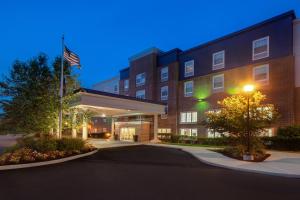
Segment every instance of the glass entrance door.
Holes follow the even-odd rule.
[[[129,127],[124,127],[120,129],[120,140],[125,141],[132,141],[134,140],[133,137],[135,134],[135,128]]]

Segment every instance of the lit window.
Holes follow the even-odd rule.
[[[224,50],[222,51],[218,51],[220,52],[213,53],[213,70],[215,70],[219,69],[224,68],[225,62],[225,52]]]
[[[161,82],[169,80],[168,79],[168,67],[163,67],[161,70]]]
[[[128,91],[129,89],[129,80],[127,79],[125,80],[124,81],[124,91]]]
[[[136,86],[140,86],[144,85],[146,80],[145,79],[145,73],[139,73],[141,74],[137,74],[136,77]]]
[[[195,128],[181,128],[180,131],[180,135],[186,136],[190,136],[197,137],[197,129]]]
[[[136,98],[145,99],[145,90],[139,90],[137,91],[136,92]]]
[[[194,60],[189,60],[191,61],[188,61],[184,63],[185,67],[185,77],[189,77],[194,75]]]
[[[168,98],[168,86],[163,86],[165,87],[161,87],[161,100],[167,100]]]
[[[196,123],[197,121],[197,112],[181,112],[180,117],[180,122],[183,123]]]
[[[253,41],[252,46],[252,59],[255,60],[256,60],[268,57],[269,55],[269,36],[262,38]]]
[[[217,75],[213,76],[213,84],[212,82],[213,86],[213,89],[216,90],[223,89],[224,87],[224,74],[219,74],[221,75]]]
[[[184,95],[185,97],[189,97],[193,95],[193,81],[188,81],[184,83]]]
[[[254,81],[261,82],[268,82],[269,80],[269,66],[267,63],[266,65],[258,66],[253,68],[253,77]]]
[[[158,131],[158,133],[165,133],[170,134],[171,133],[171,129],[169,128],[159,128]]]

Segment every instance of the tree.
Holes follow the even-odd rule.
[[[59,81],[60,57],[56,58],[53,64],[53,68],[49,67],[47,57],[45,54],[41,54],[35,58],[31,59],[26,62],[16,61],[13,65],[9,76],[5,76],[0,83],[0,105],[4,112],[1,121],[1,129],[17,133],[49,133],[50,130],[57,127],[57,123],[59,104]],[[65,82],[66,89],[65,93],[64,107],[67,111],[69,102],[73,93],[74,85],[77,85],[77,77],[72,75],[69,65],[66,62],[64,71],[66,75]]]
[[[226,98],[218,102],[220,108],[212,111],[205,112],[207,118],[204,123],[206,127],[218,132],[223,133],[228,133],[233,136],[239,138],[242,145],[247,146],[248,144],[248,138],[250,142],[249,146],[250,146],[249,152],[253,151],[253,146],[256,145],[254,142],[258,135],[264,132],[266,128],[270,127],[273,122],[278,118],[278,114],[276,110],[272,104],[266,104],[262,103],[267,99],[265,95],[258,91],[257,91],[249,96],[249,124],[248,121],[248,100],[246,96],[242,94],[233,95]],[[249,129],[249,135],[247,134]]]

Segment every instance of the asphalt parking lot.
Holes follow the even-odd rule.
[[[74,200],[93,199],[162,199],[252,199],[282,199],[286,200],[291,199],[300,199],[300,179],[287,178],[258,174],[235,171],[211,166],[202,163],[189,154],[180,150],[168,148],[140,145],[141,146],[120,147],[116,148],[104,149],[93,155],[88,157],[56,165],[17,170],[5,171],[0,171],[0,200],[33,200],[37,199],[41,200],[66,199]]]

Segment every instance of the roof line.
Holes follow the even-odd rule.
[[[86,88],[81,88],[74,90],[74,94],[81,92],[84,92],[92,94],[107,96],[112,97],[125,99],[130,100],[140,101],[140,102],[156,104],[163,105],[167,105],[166,103],[154,101],[155,100],[144,99],[140,99],[135,97],[123,95],[110,93],[97,90],[90,89]]]
[[[292,16],[293,19],[297,18],[296,17],[294,10],[291,10],[286,12],[268,19],[255,24],[247,27],[238,31],[230,33],[226,35],[221,37],[204,43],[186,50],[182,52],[180,52],[180,54],[184,54],[196,49],[202,48],[210,45],[217,42],[230,38],[248,31],[250,31],[257,28],[269,23],[273,22],[286,17]]]

